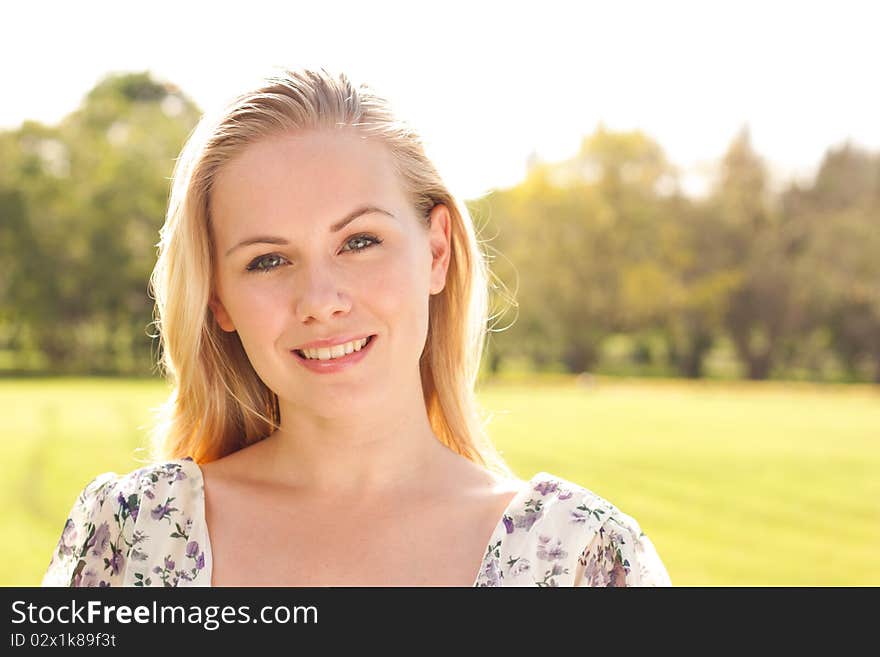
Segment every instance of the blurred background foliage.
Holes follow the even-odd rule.
[[[737,135],[719,162],[717,179],[706,198],[691,199],[681,193],[675,166],[665,160],[660,146],[640,132],[612,133],[600,126],[570,162],[535,163],[522,185],[492,193],[474,204],[475,215],[485,215],[497,254],[493,266],[505,286],[515,287],[519,317],[509,329],[492,334],[489,368],[501,368],[506,359],[522,357],[539,366],[558,365],[562,370],[687,377],[768,378],[880,382],[880,178],[880,157],[848,144],[829,149],[811,185],[793,184],[775,193],[769,189],[767,169],[751,145],[747,127]],[[497,309],[504,307],[501,289]]]
[[[152,302],[145,287],[155,261],[158,230],[163,221],[174,160],[201,113],[182,92],[143,73],[110,76],[89,92],[80,108],[53,128],[27,121],[19,129],[0,133],[0,352],[0,369],[14,373],[24,372],[150,374]]]
[[[467,201],[493,269],[493,322],[482,373],[489,377],[513,370],[697,378],[880,382],[880,156],[848,143],[829,147],[814,179],[772,190],[766,167],[744,127],[719,157],[716,179],[708,195],[694,199],[682,193],[677,170],[654,140],[640,132],[613,132],[600,125],[569,162],[530,162],[528,176],[518,185]],[[109,75],[86,95],[80,107],[54,127],[31,122],[0,133],[0,373],[8,375],[51,374],[154,376],[158,344],[147,283],[154,261],[175,159],[201,112],[182,90],[145,72]]]

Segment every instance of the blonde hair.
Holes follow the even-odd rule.
[[[429,325],[420,371],[427,413],[433,432],[446,447],[504,477],[513,475],[488,438],[474,392],[487,329],[489,268],[478,242],[467,208],[456,200],[425,153],[418,134],[392,114],[388,102],[363,84],[356,87],[346,75],[320,70],[283,71],[266,78],[258,88],[238,96],[217,117],[204,116],[188,140],[175,166],[168,210],[160,235],[158,259],[150,278],[150,292],[155,301],[154,317],[160,339],[159,363],[173,387],[167,401],[156,409],[151,438],[154,459],[175,459],[190,455],[197,463],[213,461],[267,437],[280,426],[278,396],[262,382],[247,357],[237,334],[221,330],[207,304],[213,292],[213,238],[210,222],[210,193],[218,169],[255,140],[293,130],[354,127],[368,137],[379,139],[389,148],[396,170],[418,216],[427,218],[432,208],[444,203],[451,218],[451,251],[445,289],[429,298]]]

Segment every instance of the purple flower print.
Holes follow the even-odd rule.
[[[94,587],[99,585],[99,579],[98,575],[94,570],[90,569],[86,569],[82,571],[82,576],[77,586],[84,587]]]
[[[171,560],[167,555],[164,560],[164,565],[167,570],[174,570],[175,566],[175,561]]]
[[[110,563],[111,571],[113,575],[118,575],[122,570],[124,566],[125,559],[121,551],[114,551],[112,558],[110,559]]]
[[[595,556],[591,556],[587,558],[583,577],[588,586],[593,587],[601,587],[605,586],[605,579],[606,575]]]
[[[619,560],[614,560],[612,569],[608,574],[609,579],[607,586],[610,587],[626,587],[626,576],[627,572],[623,564],[621,564]]]
[[[148,488],[148,489],[145,490],[144,494],[147,498],[151,500],[155,499],[155,495],[152,491],[152,490]]]
[[[548,481],[544,481],[539,483],[534,486],[534,490],[538,492],[543,496],[545,496],[557,490],[558,488],[558,484],[554,482]]]
[[[155,520],[161,520],[165,518],[168,518],[173,511],[179,510],[171,506],[171,503],[174,498],[168,498],[164,504],[159,504],[156,508],[151,511],[151,517]]]
[[[528,532],[542,514],[541,512],[528,512],[514,517],[514,523],[515,527],[524,529]]]
[[[196,563],[196,567],[198,571],[204,569],[205,565],[205,561],[204,552],[200,553]]]
[[[197,541],[191,541],[187,544],[185,553],[187,557],[191,558],[195,558],[199,551],[199,547]]]
[[[121,491],[117,498],[117,502],[122,510],[128,513],[131,518],[136,521],[138,515],[139,507],[136,501],[137,497],[133,496],[129,499],[135,500],[135,504],[130,504]]]
[[[185,472],[181,469],[179,470],[178,470],[174,479],[174,481],[182,480],[187,478],[187,476]]]
[[[549,559],[554,561],[561,560],[567,557],[568,554],[567,551],[563,550],[561,546],[561,541],[558,541],[558,544],[546,552]]]
[[[74,545],[77,537],[77,533],[75,525],[71,518],[67,518],[59,543],[59,553],[66,556],[72,555]]]
[[[503,515],[503,523],[505,527],[507,534],[511,534],[514,530],[514,526],[512,518],[507,515]]]
[[[588,514],[580,510],[576,509],[570,512],[571,517],[571,521],[575,523],[585,523],[588,517]]]
[[[566,500],[572,497],[573,495],[572,491],[567,489],[566,490],[559,492],[557,496],[559,500]]]
[[[153,573],[157,574],[161,574],[163,571],[161,567],[157,565],[152,570]]]
[[[110,532],[108,522],[104,522],[96,529],[94,534],[87,544],[87,548],[91,548],[91,554],[95,556],[102,556],[103,552],[105,551],[110,540]]]
[[[606,513],[605,509],[601,508],[598,506],[592,509],[587,507],[586,503],[583,503],[574,509],[570,511],[570,518],[572,522],[579,523],[584,523],[589,519],[591,515],[598,520]]]
[[[552,539],[551,537],[542,535],[539,538],[539,544],[537,550],[537,554],[538,558],[549,561],[557,561],[565,558],[568,553],[562,549],[562,541],[557,538],[555,545],[548,547]]]
[[[515,577],[527,573],[531,569],[531,565],[528,559],[524,558],[520,558],[515,561],[510,569],[510,574]]]
[[[491,559],[485,566],[483,572],[483,576],[485,579],[485,583],[481,584],[481,586],[492,587],[499,587],[501,584],[501,578],[502,576],[498,561],[497,559]]]

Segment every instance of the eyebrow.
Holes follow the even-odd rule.
[[[381,213],[394,219],[394,215],[385,210],[375,206],[361,206],[348,214],[342,219],[331,226],[331,232],[335,233],[340,231],[356,219],[366,214],[373,213]],[[260,243],[282,245],[288,245],[289,241],[281,237],[273,236],[255,236],[243,240],[228,250],[225,255],[227,257],[236,250],[242,247]]]

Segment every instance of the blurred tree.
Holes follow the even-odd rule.
[[[585,139],[578,154],[571,160],[550,165],[534,161],[525,182],[511,189],[493,193],[486,201],[493,248],[503,256],[502,262],[496,256],[493,268],[509,289],[516,291],[518,321],[501,335],[494,336],[496,364],[502,353],[527,353],[539,367],[558,359],[569,372],[593,370],[599,359],[601,342],[610,332],[647,324],[663,313],[671,282],[660,262],[657,234],[666,215],[657,190],[674,178],[675,172],[666,161],[659,146],[639,132],[613,134],[600,126],[595,134]]]
[[[805,253],[805,267],[799,272],[801,284],[809,288],[813,311],[812,328],[827,327],[830,332],[830,345],[851,378],[860,378],[860,363],[868,362],[873,380],[880,384],[880,260],[877,256],[880,252],[880,158],[846,143],[827,152],[812,186],[806,189],[790,188],[785,195],[788,212],[799,217],[799,222],[806,227],[799,242]]]
[[[539,368],[562,359],[579,348],[584,351],[583,359],[591,358],[589,340],[582,339],[579,347],[573,347],[569,341],[578,328],[595,326],[593,314],[601,300],[597,298],[585,303],[579,292],[585,288],[578,281],[595,262],[589,255],[590,245],[580,233],[583,228],[577,220],[584,206],[570,191],[551,184],[543,169],[536,169],[523,183],[512,189],[495,192],[484,201],[489,213],[484,226],[484,238],[490,248],[493,270],[503,284],[505,298],[497,297],[493,307],[498,310],[511,307],[507,295],[512,296],[517,304],[515,317],[507,313],[497,321],[501,326],[490,337],[496,354],[529,357]],[[570,256],[565,248],[577,251]],[[559,261],[565,261],[566,266],[560,268]]]
[[[15,268],[21,274],[7,304],[15,309],[16,323],[24,325],[55,371],[128,371],[150,372],[151,341],[146,332],[152,317],[152,303],[147,294],[148,277],[156,256],[155,247],[163,217],[174,160],[198,118],[198,109],[175,86],[153,80],[148,73],[109,75],[87,95],[82,105],[54,128],[26,122],[19,130],[3,134],[4,153],[11,160],[0,172],[0,186],[18,190],[26,208],[20,214],[27,226],[16,229],[28,250],[15,255]]]
[[[726,244],[726,231],[715,213],[705,203],[694,203],[683,197],[677,196],[672,199],[671,219],[667,224],[664,254],[661,265],[671,279],[665,312],[657,316],[657,323],[664,328],[669,363],[683,376],[690,378],[701,378],[704,373],[704,361],[723,329],[723,321],[732,291],[741,283],[742,273],[730,259]]]
[[[786,217],[773,207],[767,189],[767,174],[763,163],[752,148],[748,129],[744,128],[733,141],[721,163],[721,176],[709,203],[712,211],[717,214],[723,228],[722,243],[727,251],[726,257],[730,266],[742,274],[731,294],[724,321],[749,379],[767,379],[786,335],[801,321],[805,303],[794,276],[789,241],[791,232],[785,225]]]
[[[26,205],[21,191],[4,188],[0,188],[0,266],[0,333],[13,354],[19,354],[23,345],[23,327],[21,322],[17,320],[18,306],[33,287],[29,280],[26,269],[30,262],[21,253],[33,253],[35,240],[28,221]],[[19,362],[12,362],[12,369],[17,369],[23,365]],[[0,144],[0,154],[5,149]]]

